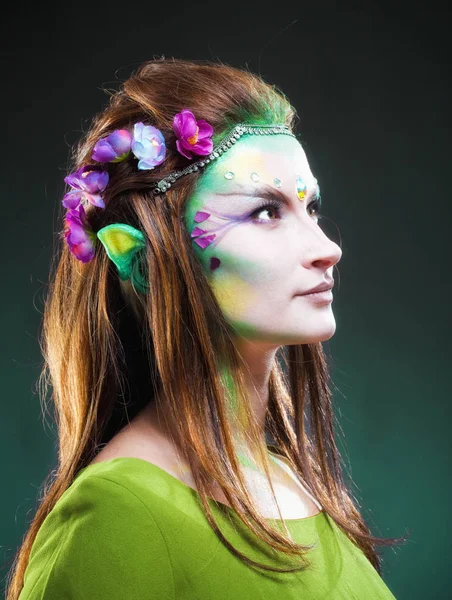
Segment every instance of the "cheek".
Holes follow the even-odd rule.
[[[275,298],[287,278],[281,268],[281,262],[278,255],[269,246],[260,248],[231,233],[229,236],[222,241],[215,250],[215,257],[219,262],[219,266],[215,271],[215,275],[210,277],[210,282],[215,295],[222,309],[231,316],[247,313],[255,308],[261,303],[267,304],[274,302]]]
[[[224,272],[221,277],[215,277],[211,283],[212,289],[219,305],[222,310],[228,317],[233,318],[245,312],[255,304],[258,298],[258,295],[255,288],[248,283],[241,277],[231,272]]]
[[[227,262],[224,266],[226,270],[234,273],[248,283],[260,286],[277,281],[282,275],[282,271],[288,263],[288,256],[281,244],[281,237],[277,231],[268,231],[258,230],[258,225],[245,225],[230,232],[218,246],[216,255],[224,262],[223,255],[228,258]]]
[[[247,234],[245,226],[230,230],[226,236],[211,250],[211,256],[215,258],[214,265],[218,265],[215,277],[233,275],[250,284],[262,284],[268,281],[273,281],[281,269],[282,258],[281,251],[270,242],[263,243],[262,239],[258,240]]]
[[[218,215],[198,198],[191,201],[185,214],[187,229],[192,240],[192,246],[217,296],[225,302],[228,297],[240,298],[243,303],[256,302],[262,294],[268,295],[268,290],[275,287],[275,282],[281,278],[281,265],[287,262],[287,254],[284,262],[284,249],[277,231],[265,231],[255,224],[247,224],[241,220]]]

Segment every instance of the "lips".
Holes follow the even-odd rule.
[[[317,286],[307,291],[301,293],[296,295],[304,295],[311,294],[317,292],[326,291],[332,289],[334,285],[334,281],[329,281],[327,282],[323,282]]]

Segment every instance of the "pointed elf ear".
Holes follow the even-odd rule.
[[[121,223],[116,223],[106,226],[97,232],[97,236],[105,248],[107,254],[116,266],[121,279],[126,280],[130,279],[138,290],[142,293],[148,292],[146,281],[139,269],[138,261],[134,260],[135,254],[146,246],[144,234],[137,229],[129,225]]]

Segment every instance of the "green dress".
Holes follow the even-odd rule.
[[[218,540],[204,516],[197,492],[159,467],[141,458],[120,457],[92,464],[81,470],[44,521],[34,541],[19,600],[195,600],[256,600],[313,600],[394,599],[393,595],[361,550],[356,547],[324,511],[310,517],[285,520],[295,542],[316,546],[308,553],[312,567],[307,571],[288,573],[271,572],[249,566],[234,555]],[[246,555],[265,564],[286,567],[293,558],[279,560],[275,552],[256,537],[236,516],[232,508],[210,499],[210,503],[220,529],[228,540]],[[267,519],[274,524],[281,524],[279,519]]]

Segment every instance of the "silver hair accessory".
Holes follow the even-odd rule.
[[[246,134],[264,135],[275,134],[284,134],[296,137],[290,130],[288,126],[284,124],[258,125],[238,123],[230,132],[212,151],[210,155],[193,163],[181,170],[171,172],[164,178],[160,180],[153,185],[153,190],[158,193],[163,193],[167,191],[175,181],[187,174],[194,172],[207,165],[220,156],[233,146],[240,137]]]

